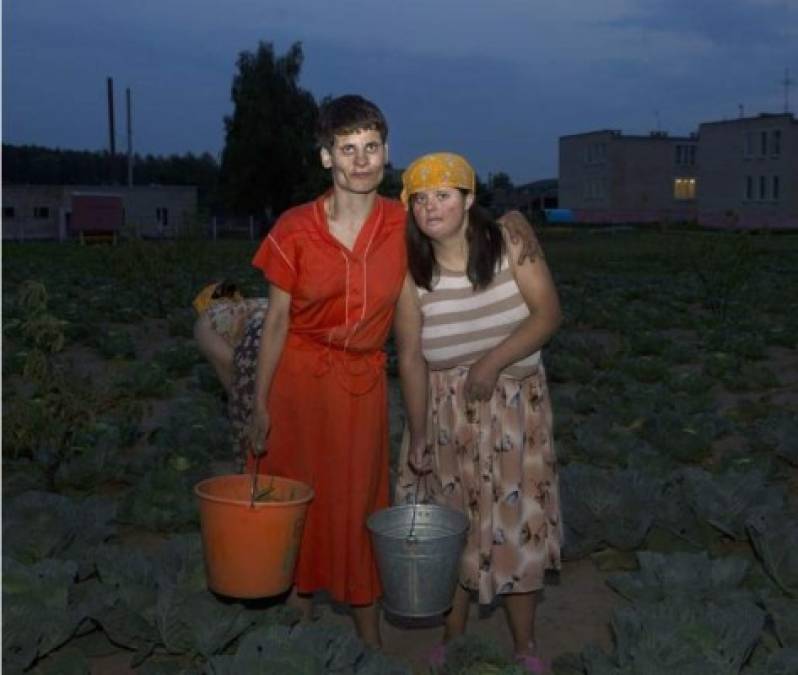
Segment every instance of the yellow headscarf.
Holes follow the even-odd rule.
[[[243,298],[234,285],[228,285],[232,290],[225,290],[226,282],[212,282],[204,287],[197,295],[192,302],[192,306],[200,316],[214,304],[224,300],[241,301]]]
[[[406,208],[411,196],[420,191],[443,187],[460,188],[475,192],[476,188],[476,178],[474,170],[465,158],[455,153],[439,152],[421,156],[409,165],[403,174],[403,189],[400,197]]]

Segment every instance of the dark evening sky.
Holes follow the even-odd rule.
[[[402,167],[420,153],[446,149],[466,154],[484,178],[488,172],[506,171],[516,183],[556,176],[558,136],[607,127],[640,134],[659,128],[674,134],[688,134],[701,122],[736,117],[742,104],[746,115],[783,111],[785,67],[798,83],[798,0],[561,0],[552,3],[535,0],[370,0],[69,0],[3,0],[2,141],[76,149],[98,149],[107,147],[106,76],[115,78],[117,149],[125,150],[124,89],[132,88],[135,152],[143,153],[219,152],[224,145],[223,116],[231,111],[229,92],[238,52],[256,49],[259,40],[272,42],[280,54],[294,41],[301,41],[306,56],[300,83],[316,97],[358,92],[375,101],[388,115],[393,163]],[[798,86],[791,87],[791,111],[798,109]]]

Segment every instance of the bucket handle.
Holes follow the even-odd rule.
[[[418,500],[418,491],[421,480],[421,476],[419,475],[415,486],[413,504],[413,510],[410,530],[407,537],[407,542],[412,543],[416,541],[415,531],[416,519]]]
[[[260,454],[254,454],[255,459],[251,475],[250,492],[250,508],[254,508],[255,504],[256,495],[258,494],[257,487],[258,467],[260,459]]]

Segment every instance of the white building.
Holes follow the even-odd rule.
[[[72,222],[72,206],[74,197],[92,195],[114,195],[121,198],[123,211],[122,225],[131,236],[154,237],[172,237],[197,218],[197,188],[193,186],[132,186],[56,185],[4,185],[2,195],[2,232],[4,240],[52,239],[63,240],[75,235],[77,231]]]

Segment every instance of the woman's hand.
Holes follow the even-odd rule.
[[[426,438],[422,438],[415,439],[411,438],[408,456],[408,463],[414,473],[421,475],[428,473],[432,470],[432,455],[427,451]]]
[[[464,386],[464,393],[466,400],[470,402],[477,401],[487,401],[491,399],[498,379],[499,371],[489,364],[483,358],[470,367]]]
[[[257,456],[261,456],[265,454],[267,450],[266,444],[270,429],[270,416],[265,405],[256,405],[252,417],[250,429],[250,444],[253,455]]]

